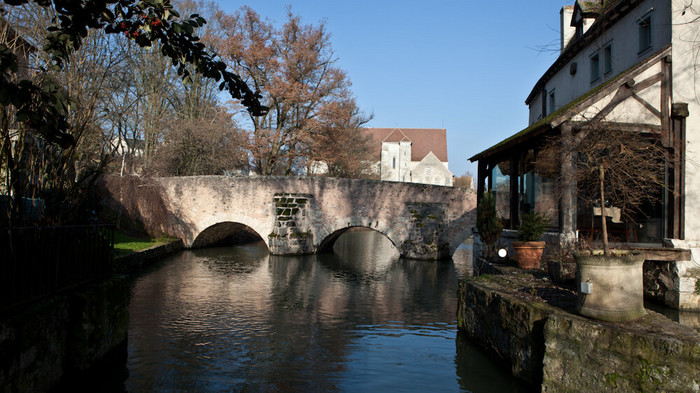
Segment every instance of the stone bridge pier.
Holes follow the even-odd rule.
[[[170,213],[171,232],[181,237],[186,247],[203,247],[217,242],[239,231],[254,232],[261,237],[273,254],[285,255],[308,254],[330,250],[337,238],[350,228],[361,227],[373,229],[383,234],[392,241],[403,257],[430,260],[450,258],[456,249],[470,234],[476,218],[476,194],[457,188],[407,183],[316,177],[245,177],[197,176],[163,178],[159,179],[163,199]]]

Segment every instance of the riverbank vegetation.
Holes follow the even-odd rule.
[[[176,239],[164,236],[156,238],[151,238],[147,236],[135,236],[127,234],[121,231],[115,231],[114,240],[114,244],[115,256],[121,256],[130,254],[134,252],[139,251],[155,246],[167,243]]]

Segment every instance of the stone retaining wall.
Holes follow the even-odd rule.
[[[697,392],[700,388],[700,375],[696,372],[700,359],[700,334],[691,329],[673,322],[659,314],[651,312],[636,322],[618,323],[600,322],[571,314],[575,303],[575,294],[564,288],[558,288],[547,281],[528,275],[512,272],[506,275],[487,275],[466,279],[460,283],[458,313],[459,330],[494,356],[510,364],[513,375],[544,392],[589,391],[603,392],[608,391],[622,392],[663,391]]]

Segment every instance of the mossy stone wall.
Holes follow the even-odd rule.
[[[571,303],[566,300],[567,294],[546,281],[515,273],[504,275],[485,275],[463,280],[460,284],[458,304],[458,325],[460,332],[482,347],[490,354],[510,364],[513,375],[544,392],[667,392],[697,392],[700,388],[700,375],[697,371],[700,364],[700,334],[692,329],[675,323],[661,315],[650,311],[638,321],[622,323],[602,322],[569,313]],[[549,293],[549,298],[539,295]]]

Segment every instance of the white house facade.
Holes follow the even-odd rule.
[[[382,181],[394,181],[418,183],[447,186],[452,186],[454,176],[449,169],[447,154],[446,129],[413,129],[391,128],[368,128],[364,130],[372,136],[376,148],[375,156],[377,160],[376,169]]]
[[[677,265],[676,297],[670,301],[680,308],[700,308],[700,295],[693,293],[697,278],[689,272],[700,267],[700,71],[700,4],[687,0],[598,0],[577,2],[560,10],[561,34],[561,54],[537,82],[525,102],[529,108],[529,126],[507,139],[472,157],[471,161],[479,161],[478,196],[488,189],[495,194],[500,214],[507,228],[516,229],[522,214],[532,210],[546,214],[552,219],[553,228],[564,238],[576,238],[586,225],[585,215],[596,215],[579,207],[573,192],[556,195],[556,180],[539,175],[534,164],[547,138],[560,138],[562,144],[592,125],[655,137],[674,158],[665,168],[667,181],[661,202],[649,209],[638,225],[625,227],[620,236],[620,241],[650,244],[657,247],[691,249],[693,261],[679,261]],[[565,171],[566,160],[562,156],[561,173]]]

